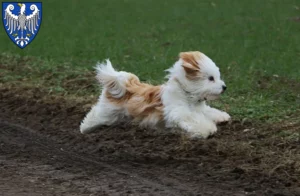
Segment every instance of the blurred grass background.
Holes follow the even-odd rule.
[[[143,80],[156,84],[164,81],[164,70],[170,67],[178,58],[178,53],[182,51],[197,50],[201,51],[213,59],[220,68],[222,76],[228,86],[228,90],[220,101],[213,103],[218,107],[225,109],[236,119],[278,120],[298,115],[300,107],[300,0],[256,0],[248,1],[226,0],[168,0],[164,1],[154,0],[113,0],[109,1],[99,0],[91,0],[87,1],[71,0],[61,1],[59,0],[43,1],[43,12],[41,28],[36,38],[29,46],[22,50],[12,43],[4,30],[0,30],[0,82],[4,84],[30,85],[48,89],[52,93],[72,94],[78,96],[98,95],[99,91],[95,81],[93,68],[96,62],[109,58],[117,69],[133,72]]]

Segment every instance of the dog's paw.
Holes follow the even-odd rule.
[[[217,132],[217,128],[216,124],[212,122],[211,124],[210,122],[208,127],[207,125],[208,128],[207,129],[209,133],[209,137],[210,136],[216,133]]]
[[[213,123],[208,123],[206,124],[201,124],[191,125],[185,126],[189,129],[185,129],[190,138],[197,138],[206,139],[210,136],[217,132],[217,126]]]
[[[225,112],[221,112],[216,120],[217,125],[218,124],[222,123],[222,124],[227,122],[231,120],[231,118],[229,114]]]
[[[210,135],[210,133],[208,132],[202,132],[196,131],[198,132],[194,131],[196,132],[187,132],[187,135],[192,139],[207,139]]]

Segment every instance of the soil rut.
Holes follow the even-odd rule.
[[[88,108],[82,106],[90,104],[88,100],[77,102],[58,97],[47,96],[38,89],[23,90],[20,96],[20,89],[11,89],[0,87],[0,94],[0,187],[2,195],[168,195],[287,195],[299,195],[299,174],[297,168],[297,153],[299,153],[299,140],[293,140],[285,141],[284,145],[278,147],[276,143],[278,139],[270,137],[269,132],[262,132],[250,123],[233,122],[232,124],[220,127],[220,133],[208,140],[194,141],[175,133],[139,129],[126,125],[99,129],[98,133],[87,135],[81,135],[78,130],[78,125]],[[278,154],[266,165],[263,153],[278,150]],[[286,151],[292,153],[289,162],[278,160]],[[300,124],[293,124],[288,129],[295,130],[300,129]],[[242,134],[242,130],[252,130]]]

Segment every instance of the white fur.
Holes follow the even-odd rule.
[[[168,127],[178,127],[184,130],[192,137],[206,138],[217,131],[216,123],[230,120],[230,116],[225,112],[218,110],[207,105],[205,100],[212,100],[218,98],[223,91],[222,86],[226,85],[221,79],[219,69],[212,60],[203,54],[203,58],[198,62],[200,66],[202,77],[198,80],[193,81],[186,78],[185,72],[182,66],[183,60],[179,59],[171,68],[167,70],[169,74],[167,76],[168,80],[162,87],[161,98],[163,105],[163,113],[165,125]],[[91,110],[84,119],[80,126],[81,133],[87,133],[92,131],[96,128],[103,125],[111,125],[114,123],[118,122],[125,117],[131,117],[125,107],[115,105],[109,102],[104,95],[107,90],[116,98],[122,97],[126,93],[125,83],[132,74],[125,72],[117,72],[112,66],[108,59],[105,63],[97,65],[97,78],[103,86],[103,90],[98,102]],[[145,125],[154,125],[160,121],[157,119],[146,118],[139,123]],[[208,79],[211,76],[215,77],[213,82]],[[108,86],[113,84],[113,88],[107,88]]]
[[[175,63],[173,67],[168,70],[169,74],[167,77],[169,79],[164,88],[164,91],[162,95],[162,99],[164,107],[164,114],[165,120],[170,127],[176,125],[190,133],[192,137],[197,137],[206,138],[217,131],[216,123],[230,120],[230,116],[225,112],[218,110],[207,105],[205,100],[212,100],[217,98],[223,92],[222,86],[226,85],[220,78],[220,74],[219,69],[211,59],[204,55],[201,62],[199,62],[204,78],[196,81],[188,80],[185,76],[185,72],[181,66],[183,62],[181,59]],[[213,76],[215,80],[214,83],[208,80],[208,76]],[[175,77],[179,82],[179,83],[175,81]],[[187,95],[186,91],[191,93]]]
[[[113,88],[111,88],[107,89],[112,95],[113,97],[118,98],[122,97],[125,93],[126,92],[125,85],[124,83],[129,75],[128,73],[124,72],[118,72],[113,68],[111,63],[109,59],[107,59],[105,64],[98,63],[96,66],[97,75],[96,77],[100,83],[105,89],[106,90],[106,87],[111,84],[113,85]]]

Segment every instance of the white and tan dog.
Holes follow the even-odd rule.
[[[197,51],[193,52],[183,52],[179,54],[179,59],[171,68],[167,70],[169,74],[167,75],[168,81],[164,84],[160,86],[155,86],[141,82],[137,76],[131,73],[120,71],[116,71],[109,60],[101,64],[97,64],[97,79],[103,87],[101,95],[97,104],[93,106],[91,110],[86,116],[80,126],[81,133],[88,133],[103,125],[109,126],[120,121],[125,118],[128,118],[142,126],[147,127],[155,127],[158,123],[163,122],[166,127],[178,127],[186,132],[192,137],[206,138],[217,131],[216,124],[222,122],[230,120],[230,116],[225,112],[212,108],[206,104],[206,100],[213,100],[218,98],[226,89],[225,83],[221,80],[219,69],[211,59],[202,53]]]

